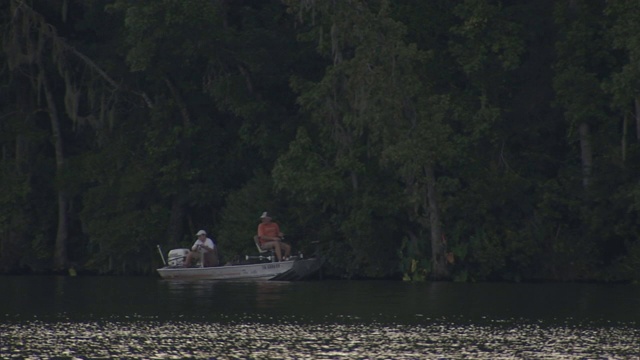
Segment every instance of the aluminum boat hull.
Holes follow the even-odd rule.
[[[312,258],[310,259],[301,259],[278,262],[268,262],[252,264],[247,264],[229,265],[213,267],[204,267],[186,268],[178,266],[167,266],[157,269],[160,276],[165,279],[182,279],[187,280],[191,279],[216,280],[300,280],[309,277],[318,271],[320,266],[320,261]]]

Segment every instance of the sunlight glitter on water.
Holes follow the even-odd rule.
[[[78,359],[114,357],[165,359],[188,358],[291,358],[336,359],[340,358],[377,359],[449,359],[453,358],[486,359],[567,359],[590,358],[620,359],[638,357],[640,330],[632,327],[592,327],[560,326],[546,327],[532,324],[456,325],[444,323],[417,325],[345,324],[327,323],[321,324],[271,323],[215,323],[184,321],[148,321],[46,322],[34,320],[0,324],[0,358],[74,358]]]

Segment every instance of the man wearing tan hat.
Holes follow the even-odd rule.
[[[196,233],[197,238],[190,251],[186,258],[184,266],[187,267],[191,266],[192,260],[193,259],[201,257],[202,261],[202,267],[206,267],[217,266],[219,262],[215,245],[211,239],[207,237],[207,231],[201,230]]]
[[[273,248],[278,261],[286,260],[290,257],[291,248],[289,244],[282,242],[284,235],[280,230],[278,224],[271,221],[271,218],[267,212],[264,212],[260,218],[261,222],[258,227],[258,238],[261,248],[265,250]],[[284,255],[282,254],[282,250],[284,250]]]

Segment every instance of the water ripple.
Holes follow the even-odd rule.
[[[632,327],[546,326],[531,324],[458,325],[445,323],[436,323],[416,325],[396,324],[354,324],[336,323],[300,324],[293,322],[230,322],[154,321],[150,320],[69,322],[65,321],[51,322],[33,320],[12,323],[8,322],[0,324],[0,357],[38,359],[61,358],[76,359],[121,357],[143,359],[212,358],[220,359],[237,358],[267,359],[271,358],[294,359],[333,359],[344,358],[367,359],[520,359],[567,359],[590,358],[618,359],[638,357],[640,330]]]

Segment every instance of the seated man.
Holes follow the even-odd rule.
[[[219,261],[217,253],[217,249],[215,245],[211,239],[207,237],[206,231],[200,230],[196,235],[197,239],[193,245],[189,253],[186,258],[184,266],[186,267],[190,267],[194,259],[202,259],[203,263],[202,266],[205,267],[219,266]]]
[[[265,250],[273,248],[278,261],[286,260],[290,257],[291,248],[289,244],[282,242],[284,235],[280,230],[278,224],[272,221],[271,217],[265,211],[260,218],[261,222],[258,227],[258,238],[261,248]],[[284,254],[282,254],[282,250],[284,250]]]

